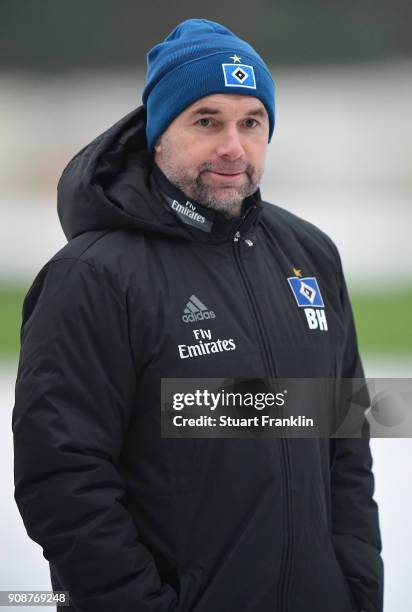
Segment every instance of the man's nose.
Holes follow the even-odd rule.
[[[242,143],[241,136],[238,131],[237,127],[233,126],[234,127],[229,127],[222,131],[220,135],[219,140],[216,147],[216,152],[218,156],[233,159],[237,159],[244,156],[244,149]]]

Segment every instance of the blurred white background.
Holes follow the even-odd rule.
[[[285,207],[315,223],[330,235],[339,248],[350,285],[364,287],[412,283],[412,265],[410,231],[412,224],[412,128],[411,113],[412,91],[412,60],[395,63],[325,67],[271,68],[277,87],[275,132],[269,149],[262,189],[264,199]],[[59,78],[32,78],[18,74],[0,74],[0,111],[3,122],[2,145],[0,149],[0,201],[1,227],[0,277],[18,281],[28,279],[66,242],[56,214],[56,185],[64,166],[77,151],[140,103],[145,74],[117,73],[82,72]]]

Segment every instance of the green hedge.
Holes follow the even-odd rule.
[[[357,330],[360,349],[366,352],[387,352],[412,353],[412,288],[405,290],[394,290],[390,293],[360,293],[351,292],[351,299]]]
[[[408,353],[412,355],[412,288],[407,290],[394,290],[389,293],[367,293],[361,294],[351,291],[351,297],[357,328],[359,343],[361,352],[398,353]],[[0,290],[0,358],[14,357],[18,354],[22,304],[24,296],[29,288],[13,288],[2,286]]]

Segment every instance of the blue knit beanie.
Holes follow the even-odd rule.
[[[146,135],[148,147],[152,150],[158,138],[175,118],[186,108],[199,99],[215,93],[228,93],[253,96],[261,100],[267,111],[269,119],[269,143],[273,134],[275,118],[275,86],[269,70],[265,63],[252,47],[225,27],[215,22],[204,19],[189,19],[178,25],[163,42],[153,47],[147,54],[147,81],[141,98],[147,111]]]

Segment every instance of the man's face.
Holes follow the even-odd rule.
[[[155,146],[155,161],[170,181],[182,190],[186,196],[205,206],[223,211],[227,216],[239,216],[243,199],[254,193],[258,187],[263,173],[269,130],[269,122],[266,110],[261,101],[255,97],[229,94],[214,94],[198,100],[179,115],[159,138]]]

